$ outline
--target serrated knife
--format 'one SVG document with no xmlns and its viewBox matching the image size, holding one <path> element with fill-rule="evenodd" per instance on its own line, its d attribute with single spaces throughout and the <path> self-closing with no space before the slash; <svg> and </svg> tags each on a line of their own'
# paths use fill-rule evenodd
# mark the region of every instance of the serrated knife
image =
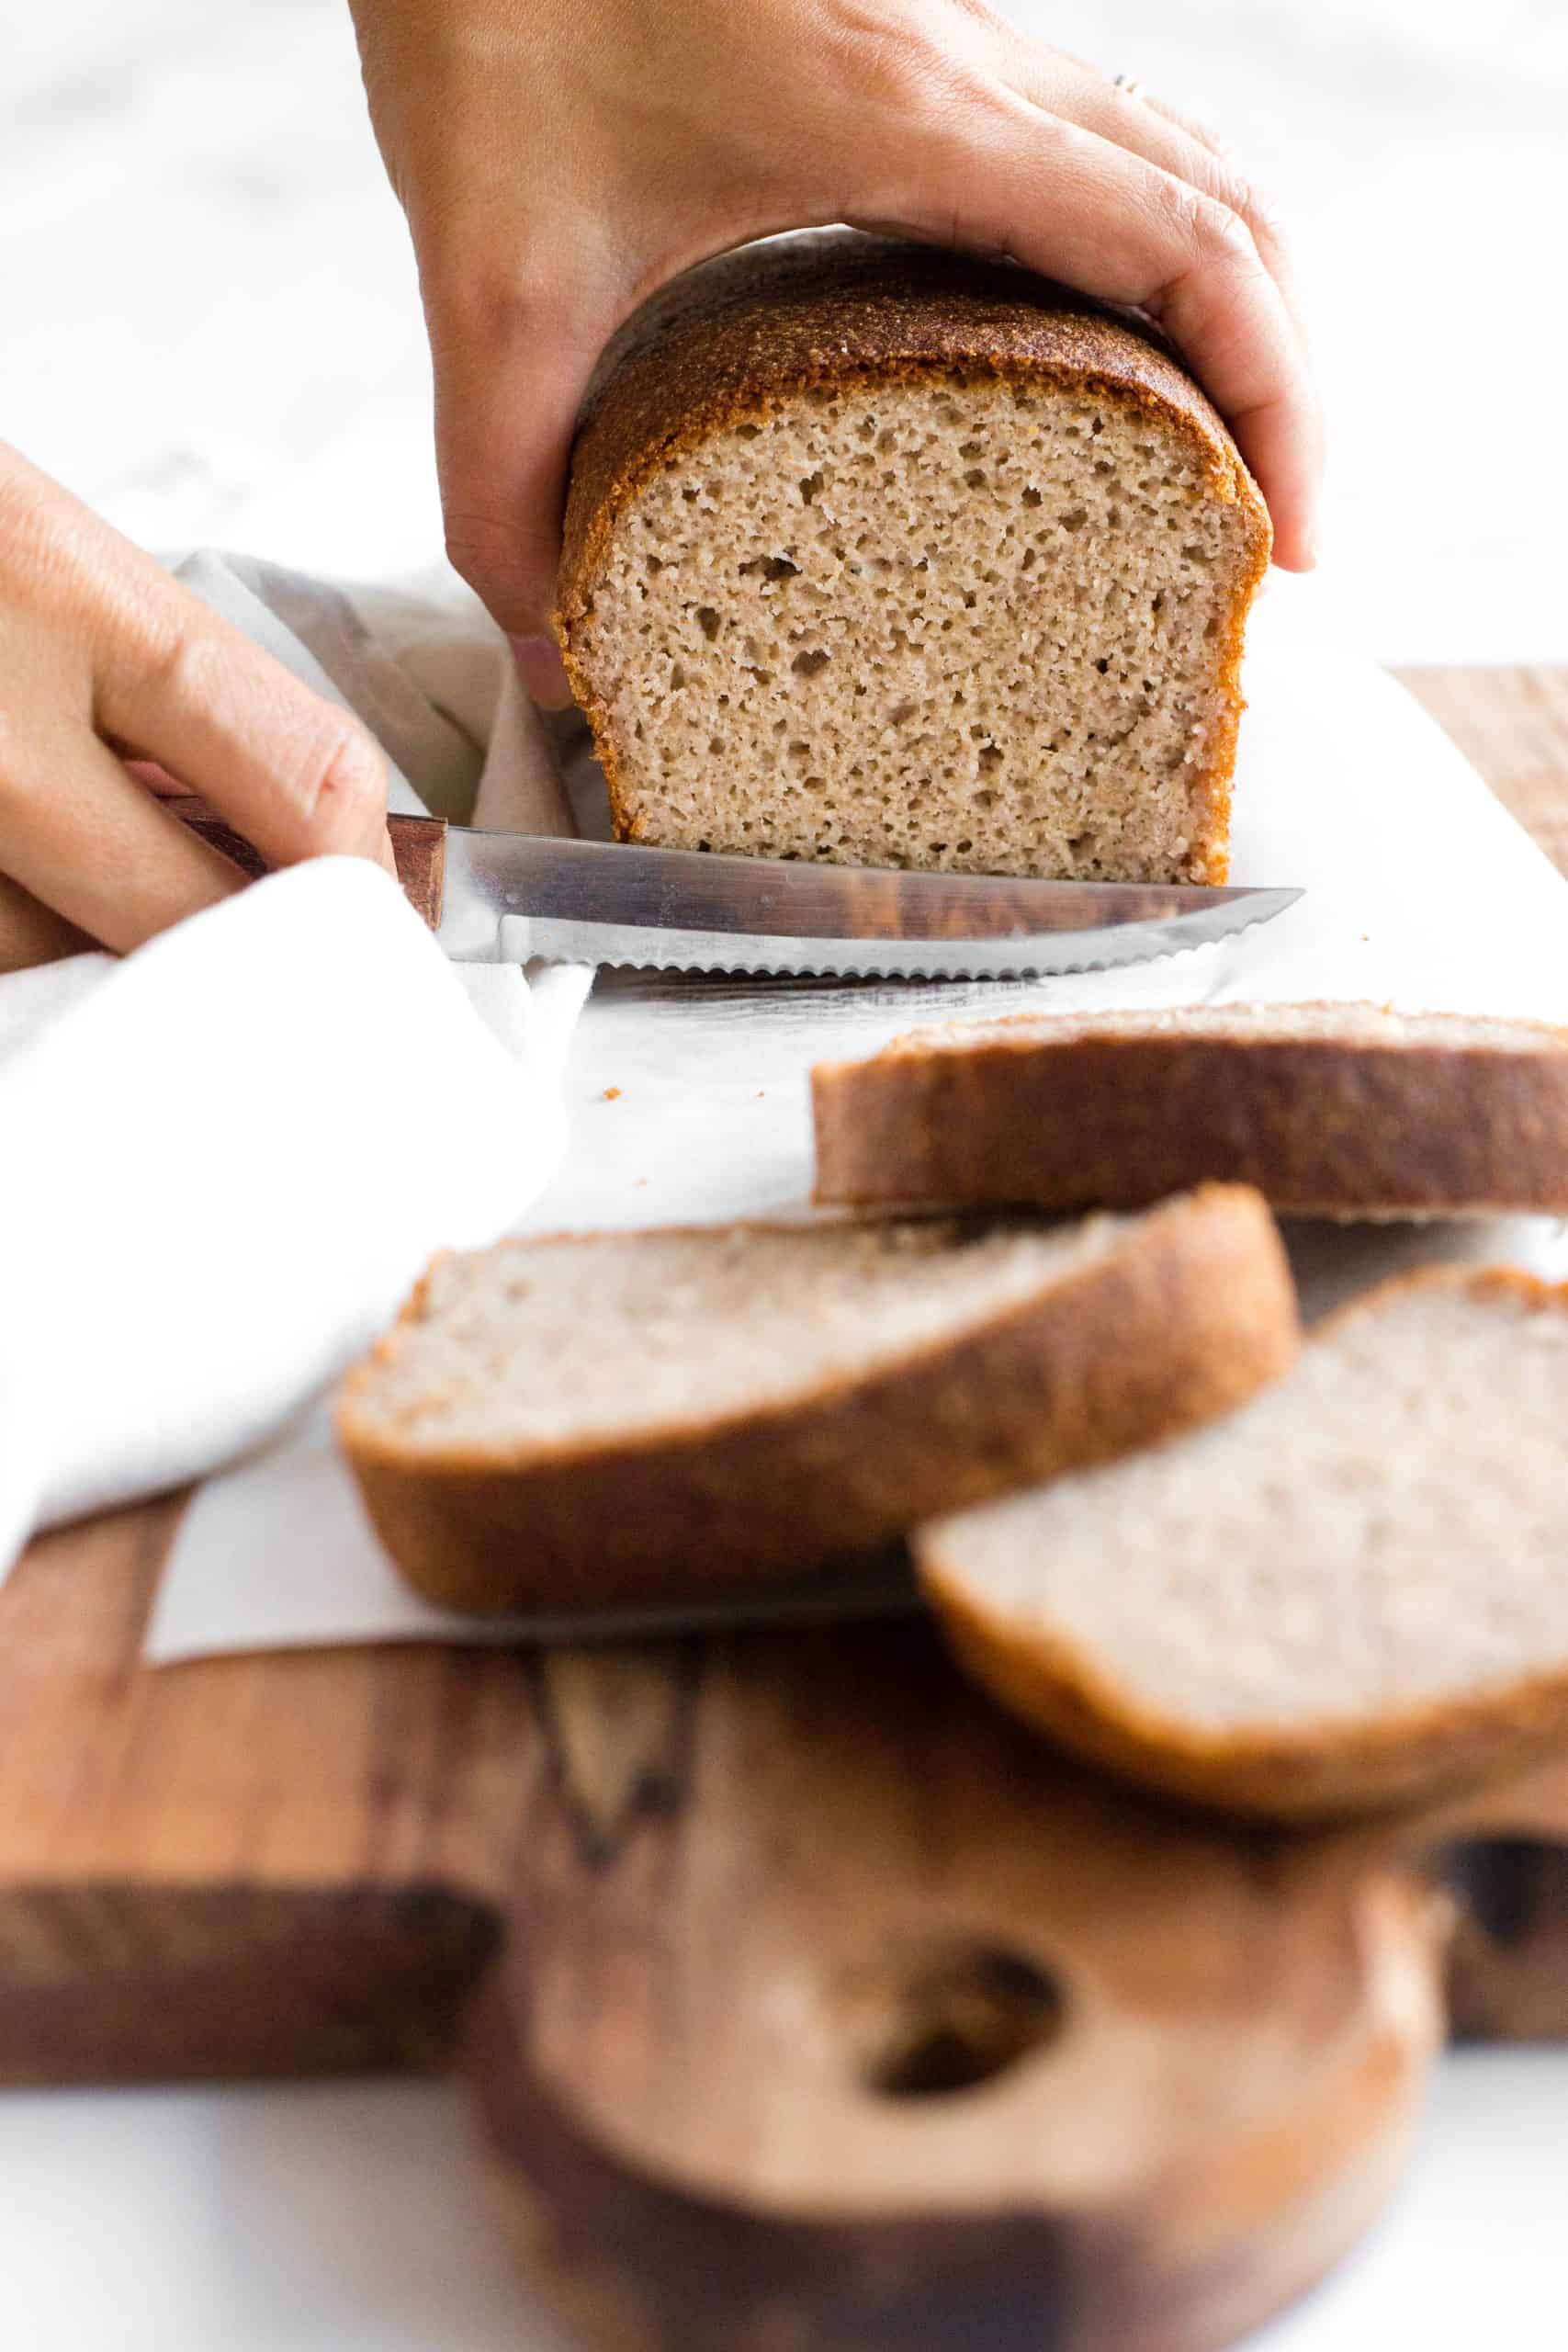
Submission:
<svg viewBox="0 0 1568 2352">
<path fill-rule="evenodd" d="M 1061 882 L 846 866 L 452 829 L 446 831 L 440 940 L 454 960 L 513 963 L 537 957 L 558 961 L 764 974 L 949 978 L 1037 975 L 1103 968 L 1163 956 L 1223 938 L 1280 913 L 1301 895 L 1297 889 Z"/>
<path fill-rule="evenodd" d="M 1279 915 L 1303 894 L 1297 889 L 1050 881 L 812 864 L 463 829 L 434 819 L 393 816 L 389 829 L 403 886 L 455 961 L 513 964 L 533 960 L 773 975 L 940 978 L 1023 977 L 1099 969 L 1144 961 L 1220 940 Z M 181 802 L 177 811 L 252 870 L 259 862 L 203 808 Z"/>
</svg>

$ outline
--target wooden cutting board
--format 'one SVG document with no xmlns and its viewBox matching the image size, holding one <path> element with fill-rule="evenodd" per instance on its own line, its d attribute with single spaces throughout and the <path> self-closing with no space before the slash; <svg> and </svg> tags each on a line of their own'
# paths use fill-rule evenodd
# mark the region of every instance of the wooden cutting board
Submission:
<svg viewBox="0 0 1568 2352">
<path fill-rule="evenodd" d="M 1315 2280 L 1361 2233 L 1394 2185 L 1445 2021 L 1444 1962 L 1452 1920 L 1473 1892 L 1470 1987 L 1506 2017 L 1511 1966 L 1555 2028 L 1568 2023 L 1568 1759 L 1447 1809 L 1313 1836 L 1237 1826 L 1141 1802 L 1056 1758 L 964 1685 L 924 1625 L 712 1643 L 689 1661 L 622 1661 L 628 1719 L 604 1810 L 541 1807 L 518 1854 L 512 1937 L 479 1997 L 469 2055 L 501 2195 L 525 2258 L 592 2341 L 657 2352 L 1180 2352 L 1227 2345 Z"/>
<path fill-rule="evenodd" d="M 1568 2034 L 1568 1765 L 1448 1811 L 1314 1838 L 1195 1822 L 1089 1782 L 1002 1723 L 965 1690 L 919 1626 L 522 1655 L 426 1646 L 206 1662 L 147 1672 L 138 1648 L 178 1501 L 119 1514 L 39 1541 L 0 1594 L 0 2081 L 111 2081 L 445 2063 L 480 1981 L 469 2045 L 511 2209 L 535 2255 L 569 2280 L 589 2333 L 682 2352 L 823 2346 L 1201 2346 L 1224 2342 L 1323 2268 L 1383 2195 L 1446 2009 L 1468 2030 Z M 1568 671 L 1414 673 L 1409 682 L 1568 872 Z"/>
</svg>

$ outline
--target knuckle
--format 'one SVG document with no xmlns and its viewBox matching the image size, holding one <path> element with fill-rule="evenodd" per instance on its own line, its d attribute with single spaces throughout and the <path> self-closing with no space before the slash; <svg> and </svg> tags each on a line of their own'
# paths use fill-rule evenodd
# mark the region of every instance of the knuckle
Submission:
<svg viewBox="0 0 1568 2352">
<path fill-rule="evenodd" d="M 1287 243 L 1287 235 L 1282 214 L 1270 192 L 1238 174 L 1235 189 L 1228 198 L 1232 208 L 1247 225 L 1258 246 L 1281 250 Z"/>
<path fill-rule="evenodd" d="M 1280 212 L 1270 195 L 1250 176 L 1235 149 L 1203 124 L 1176 117 L 1179 127 L 1207 155 L 1211 168 L 1201 175 L 1204 193 L 1226 208 L 1247 225 L 1258 243 L 1283 244 L 1284 237 Z"/>
<path fill-rule="evenodd" d="M 1262 266 L 1252 230 L 1245 216 L 1222 198 L 1191 191 L 1184 206 L 1189 217 L 1186 225 L 1194 258 L 1201 266 L 1213 270 L 1257 272 Z"/>
<path fill-rule="evenodd" d="M 544 354 L 558 346 L 570 334 L 581 305 L 556 270 L 513 254 L 493 254 L 493 230 L 459 211 L 426 232 L 422 257 L 422 275 L 436 362 L 474 350 L 491 367 L 496 350 Z"/>
<path fill-rule="evenodd" d="M 502 519 L 469 512 L 449 512 L 446 520 L 445 547 L 448 562 L 504 628 L 524 628 L 549 603 L 553 575 L 541 591 L 525 557 L 518 526 Z"/>
<path fill-rule="evenodd" d="M 190 615 L 182 615 L 173 625 L 154 632 L 142 617 L 129 616 L 124 650 L 138 670 L 140 687 L 169 706 L 186 709 L 209 707 L 222 693 L 222 667 L 210 634 Z"/>
<path fill-rule="evenodd" d="M 448 561 L 472 585 L 478 586 L 480 577 L 488 578 L 514 569 L 514 558 L 507 544 L 508 534 L 498 520 L 471 513 L 448 514 L 445 523 L 445 549 Z"/>
<path fill-rule="evenodd" d="M 1237 167 L 1220 161 L 1220 166 L 1212 177 L 1208 192 L 1214 200 L 1241 220 L 1249 221 L 1254 192 Z"/>
<path fill-rule="evenodd" d="M 386 815 L 387 782 L 384 760 L 375 742 L 355 721 L 332 715 L 310 751 L 304 775 L 310 803 L 307 822 L 310 848 L 318 854 L 345 847 L 360 848 L 374 835 Z"/>
<path fill-rule="evenodd" d="M 909 18 L 890 17 L 878 8 L 863 24 L 852 28 L 845 39 L 845 62 L 855 100 L 878 111 L 906 112 L 946 81 L 952 69 L 945 52 L 922 26 Z"/>
</svg>

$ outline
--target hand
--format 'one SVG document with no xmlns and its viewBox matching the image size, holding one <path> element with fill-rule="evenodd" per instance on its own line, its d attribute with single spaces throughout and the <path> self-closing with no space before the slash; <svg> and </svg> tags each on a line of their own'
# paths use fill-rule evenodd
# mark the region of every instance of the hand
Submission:
<svg viewBox="0 0 1568 2352">
<path fill-rule="evenodd" d="M 642 299 L 694 262 L 763 233 L 839 221 L 1009 254 L 1085 292 L 1145 309 L 1168 331 L 1229 422 L 1270 505 L 1280 564 L 1309 569 L 1321 462 L 1319 422 L 1282 244 L 1269 210 L 1207 134 L 1072 58 L 1023 38 L 979 0 L 353 0 L 376 131 L 415 243 L 435 367 L 438 458 L 449 556 L 514 640 L 525 678 L 544 699 L 567 698 L 547 628 L 573 419 L 601 346 Z"/>
<path fill-rule="evenodd" d="M 243 885 L 239 870 L 159 805 L 158 787 L 198 793 L 274 865 L 332 851 L 367 855 L 392 868 L 385 828 L 386 771 L 379 750 L 357 721 L 318 697 L 60 488 L 0 444 L 0 970 L 37 962 L 96 943 L 122 951 Z"/>
</svg>

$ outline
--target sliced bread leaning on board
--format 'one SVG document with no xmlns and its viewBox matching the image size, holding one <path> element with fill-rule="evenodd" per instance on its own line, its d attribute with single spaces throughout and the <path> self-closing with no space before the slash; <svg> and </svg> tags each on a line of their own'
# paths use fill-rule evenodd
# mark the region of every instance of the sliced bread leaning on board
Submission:
<svg viewBox="0 0 1568 2352">
<path fill-rule="evenodd" d="M 1316 1329 L 1289 1375 L 1227 1419 L 1108 1466 L 1089 1469 L 931 1525 L 914 1540 L 919 1578 L 959 1656 L 1002 1702 L 1071 1749 L 1156 1790 L 1251 1813 L 1303 1817 L 1413 1798 L 1568 1737 L 1568 1292 L 1512 1272 L 1431 1269 L 1386 1283 Z"/>
<path fill-rule="evenodd" d="M 1302 1003 L 1015 1017 L 912 1032 L 868 1060 L 818 1066 L 812 1075 L 818 1200 L 840 1204 L 1134 1208 L 1203 1182 L 1252 1183 L 1282 1213 L 1348 1218 L 1452 1216 L 1506 1212 L 1568 1213 L 1568 1032 L 1527 1021 L 1397 1013 L 1368 1003 Z"/>
<path fill-rule="evenodd" d="M 345 1382 L 338 1433 L 380 1539 L 412 1583 L 434 1601 L 474 1611 L 569 1608 L 694 1596 L 876 1548 L 925 1518 L 1130 1447 L 1231 1408 L 1289 1366 L 1299 1342 L 1294 1291 L 1274 1222 L 1256 1193 L 1213 1187 L 1134 1219 L 1102 1217 L 1068 1227 L 921 1222 L 707 1227 L 520 1239 L 435 1261 L 391 1331 Z"/>
</svg>

